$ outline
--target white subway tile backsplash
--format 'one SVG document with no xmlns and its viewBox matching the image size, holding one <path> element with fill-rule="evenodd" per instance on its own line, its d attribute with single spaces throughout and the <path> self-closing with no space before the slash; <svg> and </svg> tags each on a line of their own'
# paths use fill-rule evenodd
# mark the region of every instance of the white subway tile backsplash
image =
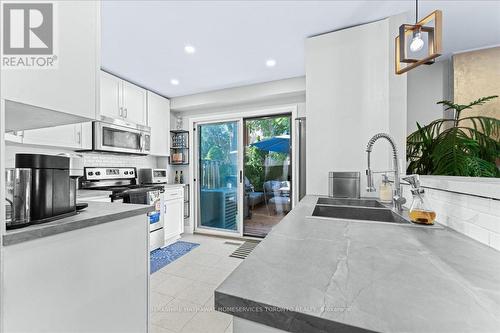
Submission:
<svg viewBox="0 0 500 333">
<path fill-rule="evenodd" d="M 496 233 L 490 233 L 489 238 L 489 246 L 495 249 L 500 251 L 500 234 Z"/>
<path fill-rule="evenodd" d="M 496 233 L 500 235 L 500 220 L 499 216 L 495 216 L 493 215 L 480 213 L 479 218 L 478 218 L 476 223 L 477 225 L 490 231 L 491 232 Z"/>
<path fill-rule="evenodd" d="M 464 234 L 484 244 L 489 245 L 489 240 L 490 232 L 487 230 L 476 225 L 472 223 L 466 223 L 465 221 L 464 226 L 464 230 L 465 230 Z"/>
<path fill-rule="evenodd" d="M 122 155 L 118 154 L 110 154 L 93 152 L 91 153 L 83 153 L 84 161 L 84 165 L 87 167 L 126 167 L 149 168 L 153 168 L 157 167 L 157 162 L 155 157 L 147 156 Z"/>
<path fill-rule="evenodd" d="M 157 158 L 152 156 L 129 155 L 98 152 L 78 152 L 83 156 L 84 162 L 84 166 L 89 167 L 126 167 L 149 168 L 153 168 L 160 167 Z M 6 152 L 5 157 L 6 161 L 6 165 L 9 169 L 15 167 L 15 153 L 24 153 L 43 154 L 54 155 L 65 152 L 72 153 L 72 151 L 66 150 L 56 149 L 48 147 L 36 147 L 24 145 L 6 145 Z M 161 163 L 162 167 L 165 167 L 164 163 Z"/>
<path fill-rule="evenodd" d="M 495 216 L 500 217 L 500 200 L 492 199 L 490 201 L 490 210 L 489 208 L 490 214 Z"/>
<path fill-rule="evenodd" d="M 468 196 L 466 202 L 468 208 L 487 214 L 490 213 L 490 205 L 491 207 L 490 201 L 492 201 L 492 199 L 488 198 L 484 198 L 472 196 Z"/>
<path fill-rule="evenodd" d="M 500 200 L 444 191 L 435 189 L 425 189 L 430 206 L 434 209 L 437 215 L 436 220 L 440 223 L 449 227 L 463 234 L 495 249 L 500 250 Z M 411 196 L 408 186 L 403 186 L 403 195 L 408 199 L 407 208 L 411 203 Z"/>
</svg>

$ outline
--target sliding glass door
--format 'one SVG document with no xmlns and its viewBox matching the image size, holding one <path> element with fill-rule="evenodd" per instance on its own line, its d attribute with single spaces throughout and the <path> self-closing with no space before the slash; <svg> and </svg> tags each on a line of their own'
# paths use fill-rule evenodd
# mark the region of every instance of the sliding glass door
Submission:
<svg viewBox="0 0 500 333">
<path fill-rule="evenodd" d="M 243 232 L 244 236 L 265 237 L 275 225 L 279 223 L 291 209 L 292 203 L 292 165 L 291 114 L 249 118 L 244 119 L 244 188 L 243 213 L 244 223 Z"/>
<path fill-rule="evenodd" d="M 197 228 L 210 230 L 215 232 L 241 234 L 240 192 L 242 179 L 240 137 L 241 121 L 231 121 L 200 124 L 196 126 L 198 134 L 197 156 L 198 186 L 198 217 Z"/>
</svg>

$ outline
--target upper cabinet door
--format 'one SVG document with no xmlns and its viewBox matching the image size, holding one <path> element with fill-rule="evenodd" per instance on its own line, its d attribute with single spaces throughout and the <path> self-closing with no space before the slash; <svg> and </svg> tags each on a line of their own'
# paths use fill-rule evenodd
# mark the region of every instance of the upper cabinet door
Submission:
<svg viewBox="0 0 500 333">
<path fill-rule="evenodd" d="M 100 1 L 54 1 L 54 53 L 57 57 L 57 67 L 45 69 L 3 69 L 1 75 L 1 88 L 2 98 L 18 103 L 19 110 L 14 110 L 18 116 L 22 114 L 27 128 L 45 127 L 50 119 L 52 124 L 59 122 L 71 122 L 65 117 L 36 117 L 38 108 L 42 110 L 54 110 L 70 116 L 76 116 L 75 119 L 96 119 L 100 61 Z M 28 113 L 22 113 L 24 105 Z M 7 128 L 15 128 L 20 126 L 14 125 Z M 30 124 L 37 121 L 41 124 Z M 30 111 L 34 116 L 28 116 Z"/>
<path fill-rule="evenodd" d="M 126 81 L 122 81 L 123 89 L 123 117 L 128 121 L 143 125 L 146 125 L 147 121 L 146 117 L 147 91 L 144 89 L 137 86 Z"/>
<path fill-rule="evenodd" d="M 170 108 L 170 100 L 149 91 L 147 93 L 147 104 L 148 124 L 151 128 L 151 147 L 150 154 L 160 156 L 168 156 L 169 154 Z"/>
<path fill-rule="evenodd" d="M 103 71 L 101 71 L 100 92 L 100 114 L 105 116 L 117 118 L 116 117 L 122 116 L 122 80 L 114 76 Z"/>
</svg>

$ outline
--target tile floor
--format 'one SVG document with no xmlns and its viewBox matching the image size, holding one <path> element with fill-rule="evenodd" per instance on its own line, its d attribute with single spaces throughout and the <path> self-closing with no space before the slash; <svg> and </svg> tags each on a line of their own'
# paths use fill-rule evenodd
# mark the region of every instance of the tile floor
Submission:
<svg viewBox="0 0 500 333">
<path fill-rule="evenodd" d="M 238 246 L 224 243 L 228 239 L 197 235 L 187 235 L 181 238 L 185 241 L 199 243 L 198 247 L 151 275 L 151 320 L 153 333 L 170 333 L 174 332 L 191 333 L 221 333 L 232 332 L 232 316 L 214 310 L 214 290 L 243 260 L 229 257 L 229 256 Z M 229 240 L 234 243 L 243 243 L 240 241 Z"/>
</svg>

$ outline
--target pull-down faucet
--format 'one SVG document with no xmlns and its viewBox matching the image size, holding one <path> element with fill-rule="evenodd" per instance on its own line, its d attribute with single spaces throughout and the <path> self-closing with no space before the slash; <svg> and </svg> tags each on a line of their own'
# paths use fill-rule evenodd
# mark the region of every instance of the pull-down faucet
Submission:
<svg viewBox="0 0 500 333">
<path fill-rule="evenodd" d="M 392 202 L 393 204 L 393 209 L 399 212 L 403 211 L 402 210 L 402 205 L 407 201 L 402 195 L 401 185 L 400 182 L 399 165 L 398 160 L 399 160 L 397 148 L 393 138 L 389 134 L 383 133 L 378 133 L 371 138 L 368 143 L 366 148 L 367 156 L 367 163 L 368 163 L 366 172 L 367 178 L 367 191 L 372 192 L 376 191 L 373 181 L 373 172 L 371 169 L 371 163 L 370 158 L 373 146 L 376 141 L 381 138 L 388 140 L 393 150 L 393 161 L 395 177 L 394 183 L 393 198 Z"/>
</svg>

